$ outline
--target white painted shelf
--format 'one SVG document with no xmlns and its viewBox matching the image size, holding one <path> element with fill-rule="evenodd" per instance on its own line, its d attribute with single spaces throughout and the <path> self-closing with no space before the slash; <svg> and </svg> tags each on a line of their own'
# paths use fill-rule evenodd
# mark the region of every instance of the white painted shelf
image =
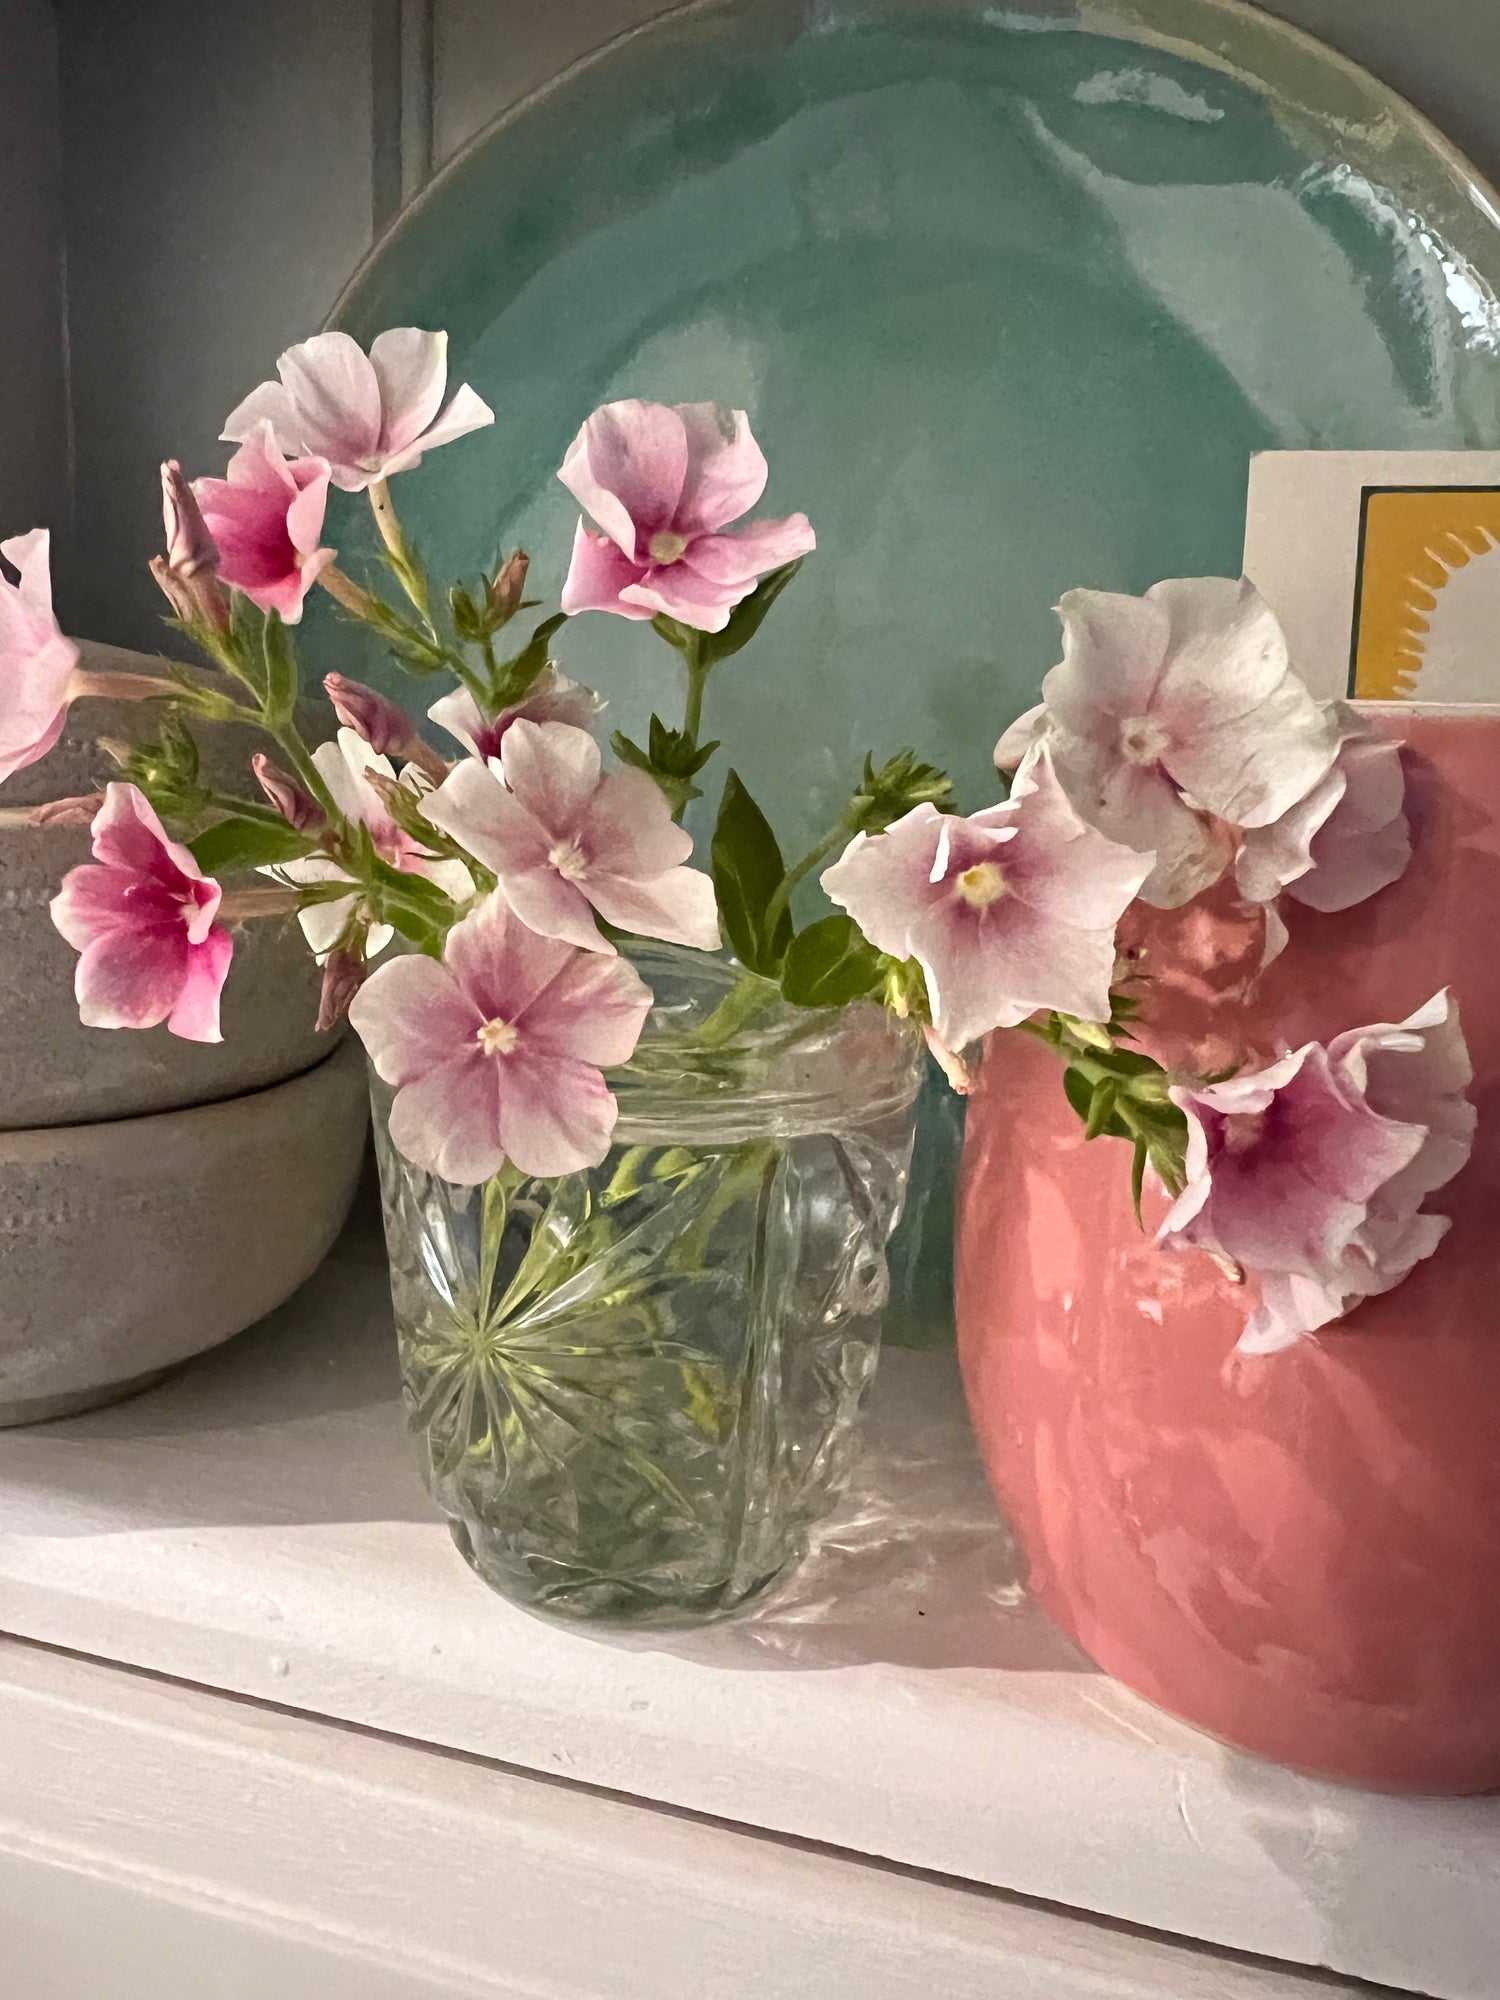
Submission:
<svg viewBox="0 0 1500 2000">
<path fill-rule="evenodd" d="M 795 1586 L 756 1615 L 695 1635 L 629 1641 L 545 1625 L 495 1599 L 465 1568 L 418 1484 L 398 1402 L 382 1253 L 366 1218 L 304 1293 L 263 1326 L 135 1402 L 52 1426 L 0 1434 L 0 1632 L 518 1767 L 1232 1948 L 1456 2000 L 1494 2000 L 1500 1980 L 1500 1801 L 1395 1801 L 1306 1780 L 1237 1755 L 1160 1715 L 1090 1668 L 1018 1590 L 1013 1559 L 973 1454 L 950 1358 L 892 1352 L 883 1364 L 858 1491 Z"/>
</svg>

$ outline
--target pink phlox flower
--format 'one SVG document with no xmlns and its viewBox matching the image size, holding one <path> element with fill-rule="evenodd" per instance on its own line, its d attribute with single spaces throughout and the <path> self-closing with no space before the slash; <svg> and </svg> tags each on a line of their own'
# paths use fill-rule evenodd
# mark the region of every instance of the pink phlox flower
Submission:
<svg viewBox="0 0 1500 2000">
<path fill-rule="evenodd" d="M 1176 907 L 1216 881 L 1230 862 L 1235 844 L 1227 829 L 1262 827 L 1278 819 L 1328 773 L 1338 745 L 1338 726 L 1292 670 L 1278 620 L 1251 584 L 1218 577 L 1161 581 L 1140 598 L 1089 590 L 1068 591 L 1057 606 L 1064 628 L 1064 660 L 1044 678 L 1043 702 L 1007 729 L 994 754 L 1001 768 L 1020 767 L 1043 739 L 1049 744 L 1059 778 L 1079 813 L 1101 831 L 1156 860 L 1142 897 L 1160 908 Z"/>
<path fill-rule="evenodd" d="M 85 1026 L 146 1029 L 165 1020 L 172 1034 L 200 1042 L 220 1041 L 220 997 L 233 953 L 231 933 L 215 921 L 223 892 L 218 882 L 203 875 L 188 848 L 169 839 L 156 812 L 136 786 L 111 782 L 92 828 L 93 862 L 70 869 L 50 906 L 53 923 L 80 955 L 74 989 Z"/>
<path fill-rule="evenodd" d="M 339 811 L 350 821 L 367 827 L 377 853 L 394 868 L 424 877 L 460 904 L 474 894 L 474 881 L 461 861 L 433 856 L 396 823 L 385 800 L 368 781 L 370 774 L 395 781 L 394 767 L 351 728 L 342 727 L 335 742 L 320 744 L 312 758 Z M 262 872 L 293 887 L 316 883 L 350 882 L 350 896 L 309 905 L 298 914 L 309 947 L 321 961 L 337 946 L 358 906 L 357 883 L 327 854 L 315 854 L 264 868 Z M 365 947 L 368 957 L 378 956 L 389 944 L 394 933 L 387 924 L 372 924 Z M 426 782 L 409 767 L 400 781 L 416 794 Z"/>
<path fill-rule="evenodd" d="M 421 955 L 402 956 L 375 970 L 354 998 L 348 1014 L 378 1074 L 397 1089 L 388 1120 L 391 1142 L 412 1163 L 450 1182 L 469 1186 L 489 1180 L 507 1160 L 524 1174 L 551 1177 L 598 1165 L 608 1152 L 618 1107 L 601 1071 L 630 1059 L 653 999 L 628 962 L 536 935 L 496 893 L 449 932 L 441 963 Z"/>
<path fill-rule="evenodd" d="M 706 950 L 717 949 L 720 939 L 715 895 L 710 877 L 686 865 L 693 839 L 673 821 L 670 805 L 647 773 L 626 766 L 603 773 L 599 745 L 588 732 L 565 723 L 513 720 L 505 734 L 500 759 L 489 765 L 466 758 L 424 802 L 423 814 L 495 874 L 503 893 L 523 922 L 538 933 L 606 954 L 615 949 L 597 928 L 596 916 L 626 932 Z"/>
<path fill-rule="evenodd" d="M 319 544 L 325 517 L 330 471 L 326 459 L 314 456 L 288 461 L 266 421 L 249 428 L 241 448 L 231 457 L 225 479 L 202 478 L 192 484 L 204 521 L 218 549 L 220 581 L 241 590 L 263 613 L 277 612 L 288 625 L 300 621 L 306 595 L 337 552 Z"/>
<path fill-rule="evenodd" d="M 507 729 L 517 720 L 564 723 L 588 730 L 605 704 L 598 694 L 567 677 L 551 664 L 544 668 L 523 699 L 500 710 L 493 718 L 486 718 L 472 693 L 462 686 L 432 704 L 426 714 L 436 723 L 482 763 L 500 755 Z"/>
<path fill-rule="evenodd" d="M 993 1028 L 1015 1025 L 1037 1011 L 1054 1009 L 1090 1021 L 1108 1020 L 1117 923 L 1152 868 L 1153 859 L 1105 836 L 1081 818 L 1064 792 L 1045 744 L 1016 779 L 1009 801 L 962 819 L 923 803 L 878 836 L 859 835 L 820 879 L 831 899 L 850 914 L 876 950 L 919 962 L 925 975 L 935 1031 L 947 1050 L 960 1051 Z"/>
<path fill-rule="evenodd" d="M 376 336 L 367 355 L 348 333 L 327 331 L 290 348 L 277 361 L 279 381 L 263 383 L 230 414 L 221 436 L 228 441 L 245 441 L 261 423 L 269 424 L 281 449 L 290 456 L 311 455 L 327 462 L 334 485 L 354 493 L 419 464 L 423 453 L 493 423 L 493 412 L 466 383 L 440 412 L 447 379 L 447 333 L 397 327 Z"/>
<path fill-rule="evenodd" d="M 0 782 L 45 757 L 60 739 L 67 716 L 70 683 L 78 660 L 78 648 L 62 634 L 53 612 L 50 573 L 50 535 L 46 529 L 38 529 L 0 542 L 0 556 L 20 573 L 14 585 L 0 574 Z"/>
<path fill-rule="evenodd" d="M 1344 1316 L 1363 1298 L 1390 1290 L 1437 1247 L 1450 1221 L 1422 1210 L 1423 1199 L 1455 1177 L 1470 1156 L 1476 1113 L 1464 1094 L 1473 1076 L 1456 1010 L 1445 990 L 1401 1023 L 1353 1029 L 1323 1044 L 1310 1043 L 1264 1067 L 1200 1089 L 1176 1088 L 1171 1093 L 1188 1118 L 1187 1185 L 1160 1228 L 1159 1241 L 1170 1248 L 1202 1248 L 1259 1279 L 1261 1298 L 1238 1343 L 1244 1353 L 1274 1352 Z"/>
<path fill-rule="evenodd" d="M 753 523 L 732 532 L 724 532 L 761 499 L 768 467 L 743 411 L 734 411 L 727 431 L 713 404 L 664 405 L 627 400 L 604 405 L 586 421 L 568 452 L 558 476 L 603 532 L 595 534 L 580 521 L 560 604 L 567 613 L 599 609 L 641 621 L 663 613 L 694 629 L 722 631 L 734 606 L 751 592 L 761 577 L 815 548 L 815 535 L 804 514 Z"/>
<path fill-rule="evenodd" d="M 1353 907 L 1400 877 L 1409 863 L 1412 849 L 1400 744 L 1371 730 L 1346 703 L 1333 705 L 1341 739 L 1334 763 L 1316 785 L 1276 821 L 1244 834 L 1235 863 L 1236 880 L 1242 894 L 1254 901 L 1269 904 L 1282 892 L 1319 911 L 1330 912 Z"/>
</svg>

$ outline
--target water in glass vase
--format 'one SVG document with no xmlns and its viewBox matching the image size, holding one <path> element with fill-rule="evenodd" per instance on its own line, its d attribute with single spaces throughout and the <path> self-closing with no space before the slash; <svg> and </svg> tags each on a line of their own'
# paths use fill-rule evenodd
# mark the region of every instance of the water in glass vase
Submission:
<svg viewBox="0 0 1500 2000">
<path fill-rule="evenodd" d="M 805 1555 L 810 1528 L 835 1500 L 847 1475 L 860 1403 L 874 1373 L 888 1283 L 884 1247 L 900 1213 L 910 1154 L 920 1044 L 873 1006 L 799 1011 L 741 981 L 724 961 L 660 946 L 637 959 L 657 1001 L 632 1063 L 609 1077 L 621 1105 L 614 1147 L 601 1167 L 544 1183 L 505 1170 L 484 1188 L 455 1187 L 409 1165 L 384 1133 L 389 1091 L 375 1083 L 376 1123 L 396 1319 L 409 1421 L 421 1444 L 425 1477 L 465 1557 L 488 1583 L 514 1601 L 553 1615 L 651 1625 L 689 1624 L 729 1613 L 787 1574 Z"/>
</svg>

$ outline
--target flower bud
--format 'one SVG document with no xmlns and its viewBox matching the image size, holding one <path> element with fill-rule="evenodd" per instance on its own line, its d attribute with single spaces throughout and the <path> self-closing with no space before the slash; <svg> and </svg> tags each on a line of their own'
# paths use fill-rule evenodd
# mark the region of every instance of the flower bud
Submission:
<svg viewBox="0 0 1500 2000">
<path fill-rule="evenodd" d="M 413 718 L 403 707 L 367 686 L 336 672 L 325 676 L 324 687 L 339 722 L 359 735 L 377 755 L 398 757 L 417 766 L 439 784 L 447 774 L 447 766 L 421 736 Z"/>
<path fill-rule="evenodd" d="M 303 787 L 264 753 L 257 752 L 252 759 L 252 767 L 266 797 L 292 828 L 300 832 L 314 835 L 326 825 L 324 811 Z"/>
<path fill-rule="evenodd" d="M 325 676 L 324 687 L 340 723 L 353 730 L 379 755 L 406 756 L 408 745 L 417 734 L 416 722 L 404 708 L 372 689 L 337 672 Z"/>
<path fill-rule="evenodd" d="M 96 792 L 91 794 L 67 797 L 39 804 L 29 809 L 26 822 L 33 828 L 75 828 L 91 826 L 95 817 L 104 804 L 104 793 Z"/>
<path fill-rule="evenodd" d="M 187 623 L 206 623 L 223 632 L 229 624 L 228 598 L 218 577 L 219 552 L 191 486 L 176 460 L 164 461 L 160 468 L 166 556 L 153 559 L 150 570 L 180 619 Z"/>
<path fill-rule="evenodd" d="M 324 1033 L 334 1028 L 347 1014 L 350 1004 L 366 978 L 367 966 L 362 953 L 340 945 L 330 953 L 323 966 L 321 994 L 316 1026 L 317 1032 Z"/>
<path fill-rule="evenodd" d="M 514 617 L 521 605 L 529 567 L 529 557 L 524 551 L 516 550 L 505 561 L 488 587 L 488 601 L 492 620 L 496 626 L 502 625 Z"/>
</svg>

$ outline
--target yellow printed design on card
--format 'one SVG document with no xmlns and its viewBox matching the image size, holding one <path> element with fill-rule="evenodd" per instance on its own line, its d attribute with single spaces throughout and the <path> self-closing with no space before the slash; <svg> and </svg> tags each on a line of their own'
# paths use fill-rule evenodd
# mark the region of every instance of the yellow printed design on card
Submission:
<svg viewBox="0 0 1500 2000">
<path fill-rule="evenodd" d="M 1349 692 L 1363 699 L 1440 701 L 1476 699 L 1476 688 L 1492 678 L 1495 698 L 1500 699 L 1500 488 L 1369 488 L 1364 491 Z"/>
</svg>

